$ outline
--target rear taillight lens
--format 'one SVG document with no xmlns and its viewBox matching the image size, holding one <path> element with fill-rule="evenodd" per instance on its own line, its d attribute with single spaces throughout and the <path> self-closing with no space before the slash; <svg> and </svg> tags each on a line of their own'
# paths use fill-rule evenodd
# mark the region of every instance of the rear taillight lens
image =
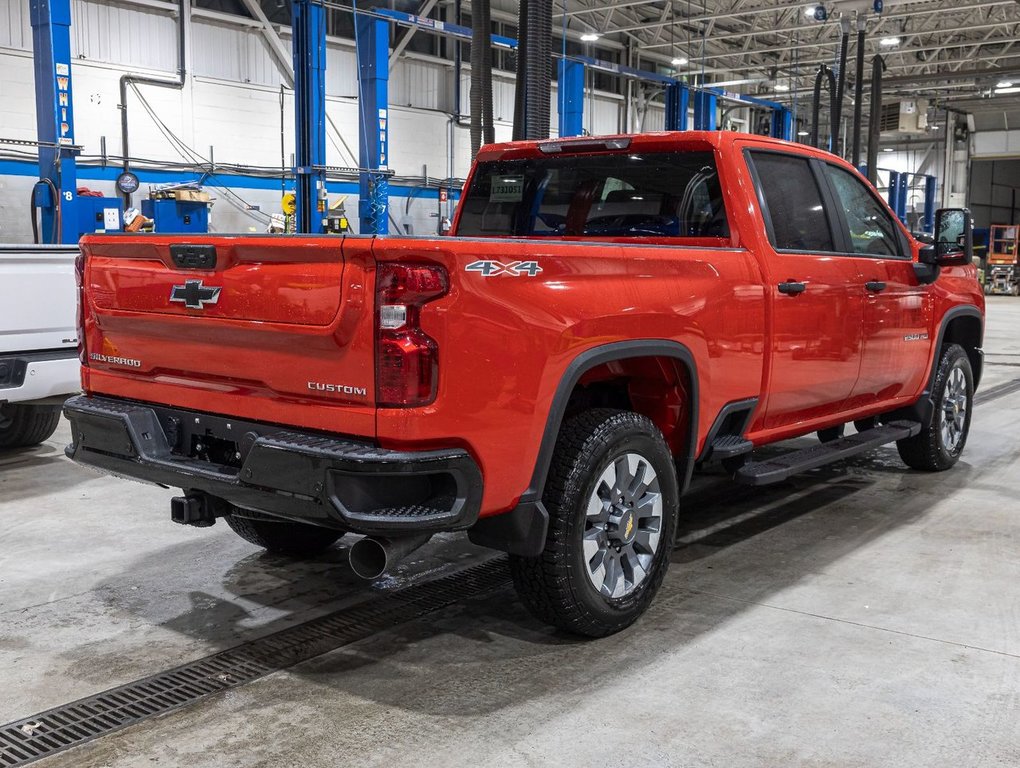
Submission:
<svg viewBox="0 0 1020 768">
<path fill-rule="evenodd" d="M 76 313 L 77 345 L 79 359 L 82 365 L 87 365 L 87 351 L 85 333 L 85 303 L 84 286 L 85 256 L 82 251 L 75 258 L 75 273 L 77 289 L 77 309 Z"/>
<path fill-rule="evenodd" d="M 438 385 L 438 344 L 420 327 L 420 312 L 424 305 L 445 295 L 449 288 L 448 274 L 442 266 L 386 262 L 378 264 L 376 279 L 376 405 L 386 407 L 414 407 L 428 405 L 435 399 Z"/>
</svg>

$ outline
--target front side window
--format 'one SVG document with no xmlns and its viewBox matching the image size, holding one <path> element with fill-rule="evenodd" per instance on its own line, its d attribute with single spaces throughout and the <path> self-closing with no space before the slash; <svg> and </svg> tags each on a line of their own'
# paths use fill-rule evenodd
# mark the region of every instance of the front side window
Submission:
<svg viewBox="0 0 1020 768">
<path fill-rule="evenodd" d="M 707 151 L 661 153 L 593 155 L 482 162 L 477 168 L 463 200 L 457 234 L 463 236 L 583 236 L 620 238 L 633 237 L 729 237 L 729 229 L 713 152 Z"/>
<path fill-rule="evenodd" d="M 772 244 L 778 250 L 791 250 L 811 252 L 835 252 L 829 221 L 823 203 L 822 194 L 807 158 L 798 156 L 764 152 L 750 152 L 762 194 L 767 205 L 772 227 Z"/>
<path fill-rule="evenodd" d="M 868 189 L 865 184 L 845 169 L 826 164 L 826 172 L 835 190 L 846 217 L 849 228 L 849 235 L 853 252 L 859 254 L 879 256 L 902 256 L 901 248 L 896 226 L 891 216 Z"/>
</svg>

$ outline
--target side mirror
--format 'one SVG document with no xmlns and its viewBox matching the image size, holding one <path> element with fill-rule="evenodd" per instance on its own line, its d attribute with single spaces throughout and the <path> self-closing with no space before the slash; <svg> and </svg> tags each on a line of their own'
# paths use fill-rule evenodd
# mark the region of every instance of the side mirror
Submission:
<svg viewBox="0 0 1020 768">
<path fill-rule="evenodd" d="M 973 259 L 973 225 L 969 209 L 938 209 L 935 215 L 935 241 L 933 246 L 923 249 L 923 251 L 933 250 L 934 254 L 925 254 L 938 266 L 959 266 L 971 263 Z"/>
</svg>

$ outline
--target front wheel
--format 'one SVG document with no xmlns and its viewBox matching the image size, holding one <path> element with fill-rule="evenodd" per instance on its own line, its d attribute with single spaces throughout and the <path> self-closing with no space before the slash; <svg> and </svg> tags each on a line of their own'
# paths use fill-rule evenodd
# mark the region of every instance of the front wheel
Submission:
<svg viewBox="0 0 1020 768">
<path fill-rule="evenodd" d="M 534 558 L 511 556 L 510 567 L 516 589 L 525 604 L 539 619 L 576 634 L 600 638 L 630 626 L 647 608 L 665 576 L 675 530 L 679 488 L 673 457 L 662 435 L 651 421 L 637 413 L 598 409 L 575 416 L 563 426 L 556 445 L 544 498 L 550 521 L 544 553 Z"/>
<path fill-rule="evenodd" d="M 955 465 L 963 451 L 969 434 L 974 392 L 973 374 L 970 361 L 964 349 L 956 344 L 948 344 L 943 349 L 939 362 L 932 393 L 935 405 L 930 418 L 917 436 L 896 442 L 902 460 L 911 468 L 926 471 L 943 471 Z"/>
</svg>

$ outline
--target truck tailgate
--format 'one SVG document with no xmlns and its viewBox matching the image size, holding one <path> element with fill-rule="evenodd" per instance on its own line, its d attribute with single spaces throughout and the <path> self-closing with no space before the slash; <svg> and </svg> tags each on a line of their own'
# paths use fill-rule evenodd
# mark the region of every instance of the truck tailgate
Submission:
<svg viewBox="0 0 1020 768">
<path fill-rule="evenodd" d="M 0 246 L 0 353 L 54 350 L 76 347 L 75 312 L 76 305 L 74 263 L 79 250 L 75 247 L 16 245 Z"/>
<path fill-rule="evenodd" d="M 375 434 L 371 240 L 358 238 L 201 236 L 194 237 L 122 236 L 87 236 L 80 245 L 87 258 L 84 280 L 88 391 L 225 415 L 362 436 Z"/>
</svg>

